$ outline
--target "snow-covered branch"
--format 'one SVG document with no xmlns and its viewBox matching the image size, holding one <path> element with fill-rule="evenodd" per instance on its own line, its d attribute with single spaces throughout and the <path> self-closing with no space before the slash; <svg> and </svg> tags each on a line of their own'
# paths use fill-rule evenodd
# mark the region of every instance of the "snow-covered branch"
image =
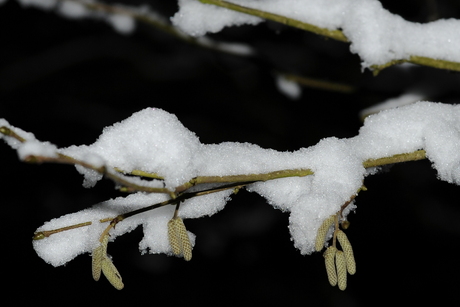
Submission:
<svg viewBox="0 0 460 307">
<path fill-rule="evenodd" d="M 144 237 L 139 246 L 142 252 L 188 255 L 183 249 L 176 250 L 171 244 L 171 229 L 175 227 L 167 225 L 173 219 L 186 219 L 212 215 L 222 210 L 234 191 L 242 188 L 260 194 L 274 207 L 290 213 L 289 228 L 295 246 L 303 255 L 321 250 L 331 237 L 344 240 L 338 224 L 345 222 L 348 214 L 355 208 L 354 200 L 366 177 L 378 173 L 378 166 L 428 158 L 438 172 L 439 179 L 456 184 L 460 184 L 460 108 L 456 106 L 425 102 L 420 102 L 413 105 L 386 111 L 368 117 L 356 137 L 347 139 L 327 138 L 320 141 L 317 145 L 292 152 L 281 152 L 246 143 L 202 144 L 194 133 L 185 128 L 175 116 L 162 110 L 151 108 L 138 112 L 121 122 L 106 128 L 95 143 L 58 149 L 50 143 L 38 141 L 34 135 L 12 126 L 4 119 L 0 120 L 0 132 L 4 140 L 17 151 L 22 160 L 34 162 L 54 162 L 75 164 L 78 171 L 84 175 L 86 188 L 94 186 L 104 175 L 129 189 L 132 194 L 105 201 L 90 208 L 49 221 L 37 229 L 34 247 L 41 258 L 55 266 L 63 265 L 81 253 L 99 251 L 108 233 L 109 242 L 140 225 L 144 227 Z M 129 178 L 112 170 L 116 168 L 133 173 L 138 172 L 155 174 L 156 179 L 148 181 L 141 178 Z M 111 263 L 107 262 L 105 274 L 119 288 L 121 280 Z M 328 226 L 325 236 L 323 222 L 334 215 L 336 221 L 333 233 Z M 318 231 L 325 237 L 318 248 Z M 189 232 L 190 247 L 194 245 L 195 237 Z M 337 270 L 344 279 L 343 272 L 337 261 Z M 341 244 L 346 255 L 348 245 Z M 339 288 L 345 287 L 342 279 Z"/>
<path fill-rule="evenodd" d="M 254 55 L 257 51 L 247 44 L 219 42 L 203 36 L 207 33 L 216 33 L 226 27 L 245 24 L 256 25 L 265 20 L 270 20 L 339 41 L 350 43 L 350 51 L 359 55 L 362 61 L 362 67 L 372 69 L 375 75 L 385 68 L 402 63 L 409 63 L 460 72 L 460 60 L 457 51 L 460 47 L 460 41 L 457 34 L 460 30 L 460 21 L 453 19 L 443 19 L 423 24 L 410 22 L 384 9 L 378 0 L 351 1 L 347 0 L 302 2 L 279 0 L 249 1 L 199 0 L 179 0 L 179 12 L 170 18 L 172 22 L 152 11 L 148 6 L 134 7 L 82 0 L 18 0 L 23 6 L 34 6 L 47 10 L 54 9 L 60 14 L 71 19 L 94 18 L 105 20 L 121 33 L 128 34 L 134 31 L 136 21 L 150 26 L 193 44 L 240 56 Z"/>
<path fill-rule="evenodd" d="M 380 2 L 376 0 L 354 1 L 347 0 L 327 1 L 308 1 L 310 2 L 277 0 L 254 1 L 194 0 L 179 0 L 180 10 L 172 19 L 173 23 L 187 33 L 194 35 L 203 35 L 208 32 L 219 32 L 225 27 L 246 24 L 254 25 L 260 23 L 263 19 L 274 21 L 337 40 L 351 43 L 350 51 L 359 55 L 362 60 L 362 68 L 372 68 L 376 73 L 387 67 L 405 62 L 451 70 L 460 71 L 460 58 L 457 51 L 460 47 L 460 40 L 458 34 L 460 30 L 460 21 L 452 19 L 448 20 L 440 20 L 424 24 L 408 22 L 399 16 L 392 14 L 383 8 Z"/>
</svg>

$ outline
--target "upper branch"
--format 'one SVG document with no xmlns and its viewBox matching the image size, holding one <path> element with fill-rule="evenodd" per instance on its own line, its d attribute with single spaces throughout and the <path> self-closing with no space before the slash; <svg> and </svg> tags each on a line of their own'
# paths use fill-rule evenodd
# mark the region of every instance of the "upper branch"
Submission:
<svg viewBox="0 0 460 307">
<path fill-rule="evenodd" d="M 332 30 L 325 28 L 323 28 L 288 17 L 252 8 L 246 7 L 222 0 L 197 0 L 206 4 L 211 4 L 235 11 L 251 15 L 280 23 L 329 38 L 344 42 L 350 42 L 350 41 L 341 30 Z M 405 62 L 442 69 L 456 71 L 460 71 L 460 63 L 451 61 L 426 57 L 416 55 L 412 55 L 407 58 L 395 60 L 389 62 L 381 65 L 372 65 L 371 67 L 374 71 L 374 75 L 376 75 L 382 70 L 388 67 Z"/>
<path fill-rule="evenodd" d="M 263 11 L 239 5 L 229 2 L 221 0 L 198 0 L 201 2 L 207 4 L 211 4 L 239 12 L 259 17 L 265 19 L 273 21 L 303 30 L 311 32 L 330 38 L 340 41 L 344 42 L 348 42 L 347 38 L 342 31 L 338 30 L 332 30 L 323 28 L 284 16 Z"/>
</svg>

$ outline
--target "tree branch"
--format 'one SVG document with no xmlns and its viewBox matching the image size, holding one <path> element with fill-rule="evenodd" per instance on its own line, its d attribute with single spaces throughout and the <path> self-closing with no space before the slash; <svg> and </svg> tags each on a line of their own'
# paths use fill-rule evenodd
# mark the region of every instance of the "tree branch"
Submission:
<svg viewBox="0 0 460 307">
<path fill-rule="evenodd" d="M 248 182 L 266 181 L 276 179 L 291 177 L 301 177 L 315 174 L 311 169 L 288 169 L 259 174 L 245 174 L 222 176 L 199 176 L 194 178 L 182 185 L 177 187 L 172 191 L 165 188 L 160 188 L 152 187 L 136 184 L 123 177 L 118 175 L 115 171 L 111 171 L 105 166 L 96 166 L 86 162 L 58 153 L 56 157 L 49 157 L 33 155 L 25 157 L 24 161 L 32 163 L 58 163 L 79 165 L 97 172 L 105 176 L 115 182 L 125 187 L 122 191 L 131 192 L 165 193 L 176 199 L 177 195 L 186 191 L 193 186 L 212 183 L 217 184 L 244 184 Z M 427 158 L 424 150 L 418 150 L 414 152 L 398 154 L 389 157 L 385 157 L 363 161 L 363 167 L 368 168 L 410 161 L 416 161 Z M 0 133 L 16 139 L 22 143 L 26 140 L 7 127 L 3 126 L 0 129 Z M 158 179 L 164 179 L 156 174 L 152 174 L 141 170 L 133 170 L 130 174 L 143 177 Z M 118 168 L 113 168 L 120 173 L 127 173 Z"/>
<path fill-rule="evenodd" d="M 275 14 L 235 4 L 222 0 L 197 0 L 203 3 L 219 6 L 224 8 L 262 18 L 264 19 L 273 21 L 323 36 L 329 38 L 344 42 L 350 42 L 341 30 L 332 30 L 325 28 L 318 27 L 314 25 L 280 15 Z M 419 56 L 415 55 L 411 55 L 408 59 L 402 59 L 396 60 L 380 65 L 372 65 L 370 69 L 374 70 L 374 75 L 377 75 L 381 70 L 394 65 L 406 62 L 440 69 L 456 71 L 460 71 L 460 63 L 450 61 Z"/>
<path fill-rule="evenodd" d="M 218 6 L 239 12 L 251 15 L 283 24 L 320 35 L 340 41 L 344 42 L 348 42 L 347 38 L 342 31 L 338 30 L 332 30 L 318 27 L 314 25 L 302 22 L 288 17 L 259 10 L 247 7 L 242 6 L 229 2 L 221 0 L 197 0 L 205 4 L 210 4 Z"/>
</svg>

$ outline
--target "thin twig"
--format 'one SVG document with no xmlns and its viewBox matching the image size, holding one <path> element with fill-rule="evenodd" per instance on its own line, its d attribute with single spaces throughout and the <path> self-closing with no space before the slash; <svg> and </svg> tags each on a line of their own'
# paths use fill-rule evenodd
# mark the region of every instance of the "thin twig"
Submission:
<svg viewBox="0 0 460 307">
<path fill-rule="evenodd" d="M 219 0 L 198 0 L 203 3 L 215 5 L 235 11 L 259 17 L 265 19 L 273 21 L 303 30 L 311 32 L 330 38 L 340 41 L 344 42 L 348 42 L 347 38 L 342 31 L 338 30 L 332 30 L 324 28 L 318 27 L 314 25 L 306 23 L 284 16 L 267 12 L 260 10 L 242 6 L 230 2 Z"/>
<path fill-rule="evenodd" d="M 209 194 L 220 192 L 230 189 L 238 189 L 255 182 L 239 182 L 241 183 L 230 184 L 214 188 L 212 188 L 200 191 L 183 193 L 177 197 L 158 203 L 138 209 L 122 214 L 112 218 L 105 218 L 98 221 L 101 223 L 110 222 L 110 224 L 103 233 L 100 238 L 102 239 L 109 232 L 111 228 L 114 228 L 117 223 L 122 221 L 127 218 L 152 210 L 169 205 L 176 205 L 176 210 L 173 217 L 177 217 L 177 210 L 181 202 L 187 199 L 199 196 L 203 196 Z M 88 226 L 92 225 L 92 222 L 84 222 L 77 224 L 73 225 L 56 229 L 50 230 L 41 231 L 34 233 L 33 240 L 40 240 L 50 236 L 54 234 L 69 230 Z"/>
</svg>

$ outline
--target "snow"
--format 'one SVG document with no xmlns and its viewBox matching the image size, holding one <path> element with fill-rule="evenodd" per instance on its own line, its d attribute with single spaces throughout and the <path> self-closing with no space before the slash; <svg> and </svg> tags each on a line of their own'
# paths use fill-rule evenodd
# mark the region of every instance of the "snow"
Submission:
<svg viewBox="0 0 460 307">
<path fill-rule="evenodd" d="M 250 8 L 286 17 L 322 28 L 333 30 L 341 30 L 350 42 L 350 51 L 359 55 L 362 61 L 362 68 L 368 68 L 374 65 L 382 65 L 392 61 L 408 59 L 412 56 L 416 56 L 456 62 L 460 62 L 460 54 L 456 51 L 460 49 L 460 21 L 453 19 L 442 19 L 424 24 L 406 21 L 401 17 L 386 10 L 378 0 L 232 0 L 227 2 L 238 4 Z M 179 9 L 170 19 L 173 25 L 188 35 L 197 36 L 202 36 L 208 33 L 216 33 L 222 31 L 225 27 L 260 24 L 264 19 L 213 5 L 204 4 L 197 0 L 178 0 Z M 41 0 L 18 0 L 24 7 L 33 6 L 47 10 L 55 9 L 63 15 L 70 18 L 80 18 L 84 17 L 101 18 L 110 24 L 117 31 L 122 34 L 131 34 L 135 28 L 135 21 L 129 14 L 96 12 L 84 8 L 82 4 L 71 1 Z M 242 54 L 253 53 L 251 47 L 235 44 L 224 45 L 218 47 Z M 128 9 L 155 18 L 155 14 L 149 12 L 148 7 L 128 8 Z M 118 5 L 113 7 L 125 8 Z"/>
<path fill-rule="evenodd" d="M 28 156 L 40 156 L 44 157 L 57 158 L 57 147 L 51 143 L 45 142 L 41 142 L 37 140 L 31 140 L 26 142 L 25 142 L 20 145 L 17 150 L 19 158 L 23 160 Z"/>
<path fill-rule="evenodd" d="M 55 9 L 58 13 L 65 17 L 73 19 L 88 18 L 102 19 L 112 26 L 115 30 L 121 34 L 131 34 L 135 29 L 135 22 L 132 16 L 125 14 L 109 13 L 99 9 L 90 9 L 85 6 L 86 1 L 68 1 L 46 0 L 17 0 L 23 7 L 34 7 L 46 10 L 51 10 Z M 140 12 L 148 12 L 148 8 L 141 8 Z M 124 6 L 114 5 L 115 8 L 122 8 Z M 91 1 L 87 3 L 92 3 Z"/>
<path fill-rule="evenodd" d="M 360 56 L 363 68 L 384 64 L 393 60 L 407 59 L 412 55 L 459 62 L 460 55 L 457 51 L 460 47 L 460 21 L 452 19 L 435 21 L 424 24 L 410 22 L 384 9 L 378 0 L 311 0 L 307 1 L 291 0 L 230 0 L 229 2 L 294 19 L 306 23 L 332 30 L 341 29 L 350 42 L 350 50 Z M 196 0 L 179 0 L 179 10 L 171 19 L 173 23 L 183 31 L 191 35 L 200 36 L 209 32 L 214 33 L 221 31 L 224 27 L 259 24 L 262 20 L 253 16 L 232 11 L 209 4 L 203 4 Z"/>
<path fill-rule="evenodd" d="M 388 110 L 367 117 L 363 127 L 362 126 L 357 137 L 350 139 L 350 142 L 359 149 L 359 154 L 362 155 L 362 159 L 372 159 L 403 153 L 411 152 L 420 149 L 425 149 L 429 155 L 431 149 L 438 152 L 442 148 L 426 147 L 431 141 L 430 137 L 435 139 L 437 134 L 441 136 L 447 133 L 455 136 L 456 132 L 459 128 L 460 112 L 458 106 L 447 105 L 438 103 L 424 102 L 419 102 L 412 105 Z M 458 140 L 451 138 L 443 141 L 453 144 Z"/>
<path fill-rule="evenodd" d="M 294 100 L 300 98 L 302 92 L 301 88 L 298 83 L 287 79 L 283 76 L 282 77 L 281 75 L 276 77 L 276 84 L 281 93 L 285 94 L 288 97 Z"/>
<path fill-rule="evenodd" d="M 186 182 L 196 175 L 196 171 L 193 167 L 193 159 L 200 147 L 199 139 L 178 121 L 177 117 L 162 110 L 150 108 L 136 113 L 124 121 L 105 128 L 102 134 L 96 142 L 89 146 L 72 146 L 61 151 L 64 154 L 82 159 L 89 154 L 95 154 L 103 158 L 107 165 L 120 168 L 127 172 L 138 169 L 165 177 L 165 188 L 173 188 Z M 93 184 L 101 178 L 88 175 L 84 178 Z"/>
<path fill-rule="evenodd" d="M 81 4 L 73 1 L 61 1 L 59 4 L 58 11 L 64 16 L 70 18 L 82 18 L 87 16 L 91 13 Z"/>
<path fill-rule="evenodd" d="M 179 0 L 178 2 L 180 9 L 171 19 L 174 25 L 178 26 L 181 30 L 190 35 L 195 36 L 201 36 L 208 32 L 215 33 L 220 31 L 227 25 L 239 25 L 248 24 L 255 25 L 263 21 L 262 19 L 255 17 L 235 12 L 227 9 L 223 9 L 212 5 L 205 5 L 195 0 Z"/>
<path fill-rule="evenodd" d="M 367 116 L 374 113 L 381 111 L 398 107 L 411 104 L 421 100 L 427 95 L 420 92 L 421 91 L 415 92 L 409 91 L 411 92 L 404 93 L 397 97 L 388 99 L 378 104 L 376 104 L 368 108 L 361 110 L 359 115 L 363 120 Z"/>
<path fill-rule="evenodd" d="M 365 177 L 378 173 L 375 169 L 369 173 L 363 166 L 364 161 L 424 149 L 433 167 L 438 171 L 438 179 L 460 185 L 460 106 L 428 102 L 418 102 L 413 104 L 384 111 L 368 116 L 356 136 L 345 140 L 331 137 L 320 140 L 318 144 L 292 152 L 281 152 L 247 143 L 226 142 L 218 144 L 202 144 L 196 135 L 183 126 L 176 116 L 160 109 L 150 108 L 135 113 L 125 120 L 106 128 L 94 144 L 57 149 L 48 143 L 39 142 L 31 135 L 9 125 L 5 120 L 1 119 L 0 123 L 27 137 L 27 141 L 19 146 L 6 136 L 2 138 L 14 148 L 29 153 L 49 155 L 57 151 L 99 166 L 104 165 L 110 169 L 119 167 L 127 171 L 138 170 L 156 173 L 164 177 L 164 186 L 172 190 L 198 176 L 223 176 L 247 174 L 259 174 L 287 169 L 310 169 L 315 173 L 309 176 L 285 178 L 253 183 L 247 186 L 248 191 L 260 194 L 271 205 L 289 214 L 289 229 L 295 246 L 303 254 L 310 254 L 315 251 L 315 239 L 317 230 L 325 219 L 336 212 L 358 192 Z M 60 217 L 44 224 L 37 231 L 49 230 L 89 221 L 91 225 L 53 235 L 46 239 L 34 241 L 34 247 L 41 258 L 55 266 L 63 264 L 82 253 L 91 252 L 107 223 L 103 224 L 97 222 L 103 218 L 111 217 L 168 200 L 169 194 L 138 193 L 109 200 L 85 210 Z M 144 236 L 139 245 L 141 252 L 172 254 L 167 237 L 167 223 L 173 216 L 174 206 L 169 205 L 132 216 L 120 222 L 110 231 L 111 240 L 143 224 Z M 233 193 L 229 190 L 187 199 L 180 205 L 179 216 L 184 219 L 211 216 L 224 208 Z M 147 185 L 163 185 L 162 181 L 147 182 L 139 178 L 135 178 L 137 184 Z M 216 186 L 214 183 L 194 187 L 189 191 Z M 343 212 L 343 218 L 357 207 L 353 204 Z M 101 177 L 85 179 L 94 183 Z M 196 237 L 190 233 L 193 245 Z"/>
<path fill-rule="evenodd" d="M 107 22 L 113 26 L 115 30 L 122 34 L 130 34 L 134 31 L 135 27 L 135 23 L 133 18 L 129 16 L 125 15 L 117 14 L 112 14 L 107 16 Z"/>
<path fill-rule="evenodd" d="M 57 0 L 18 0 L 19 3 L 25 7 L 31 6 L 38 7 L 42 9 L 49 10 L 55 7 Z"/>
<path fill-rule="evenodd" d="M 315 251 L 316 231 L 325 219 L 336 212 L 357 193 L 365 178 L 378 173 L 376 169 L 369 171 L 362 166 L 365 161 L 424 149 L 439 179 L 455 184 L 460 184 L 460 106 L 429 102 L 413 102 L 422 99 L 420 94 L 409 92 L 366 112 L 380 111 L 367 117 L 358 134 L 350 139 L 325 138 L 313 146 L 292 152 L 281 152 L 247 143 L 226 142 L 218 144 L 203 144 L 195 134 L 184 127 L 176 116 L 160 109 L 150 108 L 135 113 L 130 117 L 105 129 L 93 144 L 58 149 L 55 145 L 37 140 L 34 135 L 12 126 L 5 119 L 0 119 L 0 126 L 7 127 L 26 140 L 22 142 L 0 133 L 0 138 L 17 151 L 21 160 L 30 155 L 56 157 L 57 153 L 65 154 L 97 167 L 105 166 L 112 173 L 116 167 L 128 172 L 136 170 L 157 174 L 165 179 L 148 181 L 138 178 L 126 179 L 137 184 L 152 187 L 163 187 L 172 191 L 199 176 L 222 176 L 260 174 L 281 170 L 310 169 L 315 173 L 309 176 L 278 179 L 250 184 L 246 189 L 265 198 L 270 205 L 289 214 L 289 230 L 295 247 L 303 254 L 310 254 Z M 350 50 L 361 57 L 363 68 L 415 55 L 460 62 L 460 20 L 440 20 L 424 24 L 409 22 L 389 12 L 377 0 L 257 0 L 231 2 L 281 15 L 328 29 L 341 29 L 350 42 Z M 125 197 L 111 199 L 84 210 L 51 220 L 36 230 L 44 231 L 86 222 L 92 225 L 61 232 L 32 243 L 40 258 L 55 266 L 63 265 L 80 254 L 91 252 L 98 244 L 98 238 L 109 223 L 99 223 L 100 219 L 112 217 L 168 200 L 170 195 L 138 192 Z M 218 32 L 228 26 L 255 25 L 264 21 L 259 18 L 191 0 L 179 0 L 179 10 L 170 20 L 183 31 L 194 36 Z M 126 218 L 110 231 L 110 241 L 142 225 L 144 236 L 139 245 L 140 252 L 172 254 L 167 235 L 167 223 L 173 216 L 174 206 L 169 205 Z M 224 209 L 233 192 L 229 190 L 191 198 L 180 204 L 179 216 L 184 219 L 211 216 Z M 102 17 L 122 33 L 130 33 L 134 28 L 134 21 L 130 16 L 111 14 L 93 14 L 76 4 L 58 2 L 57 10 L 63 15 L 71 18 Z M 95 171 L 77 165 L 77 171 L 84 175 L 84 187 L 92 187 L 104 176 Z M 36 6 L 47 10 L 56 8 L 56 0 L 18 0 L 24 6 Z M 295 98 L 299 88 L 279 78 L 278 86 L 285 93 Z M 255 51 L 244 45 L 223 45 L 218 47 L 247 55 Z M 344 212 L 344 217 L 357 207 L 352 203 Z M 195 236 L 190 233 L 191 243 L 195 245 Z M 200 38 L 202 43 L 211 44 L 207 39 Z M 200 188 L 215 187 L 214 183 Z"/>
<path fill-rule="evenodd" d="M 5 127 L 11 130 L 18 135 L 19 135 L 27 141 L 31 141 L 35 140 L 35 138 L 34 134 L 25 131 L 19 128 L 14 127 L 8 123 L 9 122 L 2 118 L 0 118 L 0 127 Z M 20 142 L 14 138 L 5 137 L 3 134 L 0 134 L 0 139 L 3 139 L 8 145 L 14 149 L 18 149 L 21 144 L 21 142 Z"/>
<path fill-rule="evenodd" d="M 99 245 L 98 241 L 101 234 L 108 225 L 108 223 L 99 223 L 99 219 L 114 217 L 120 214 L 166 200 L 166 196 L 162 194 L 147 194 L 137 193 L 124 197 L 120 197 L 106 201 L 84 210 L 51 220 L 36 230 L 38 231 L 49 230 L 86 222 L 93 222 L 90 226 L 83 227 L 62 232 L 56 235 L 52 235 L 45 239 L 41 240 L 34 240 L 33 245 L 38 255 L 46 261 L 54 266 L 59 266 L 64 264 L 71 260 L 80 254 L 90 252 Z M 156 250 L 162 252 L 167 252 L 167 238 L 163 238 L 156 233 L 162 232 L 163 224 L 166 229 L 166 223 L 161 223 L 168 215 L 172 216 L 174 208 L 169 206 L 131 218 L 127 218 L 117 225 L 110 233 L 110 241 L 112 241 L 118 236 L 133 230 L 144 223 L 144 234 L 148 237 L 153 237 L 159 239 Z M 148 248 L 147 244 L 144 248 Z"/>
</svg>

